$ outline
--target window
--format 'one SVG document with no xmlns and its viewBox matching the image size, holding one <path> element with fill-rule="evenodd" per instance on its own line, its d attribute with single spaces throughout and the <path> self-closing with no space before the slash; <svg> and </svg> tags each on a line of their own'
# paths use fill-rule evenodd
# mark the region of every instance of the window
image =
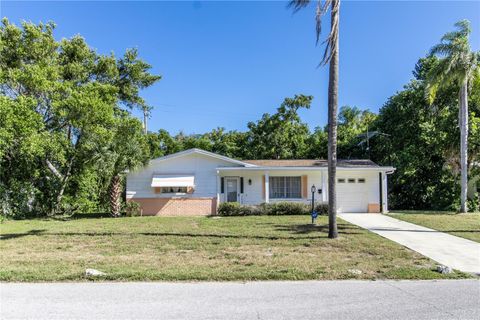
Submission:
<svg viewBox="0 0 480 320">
<path fill-rule="evenodd" d="M 160 189 L 160 193 L 187 193 L 188 189 L 188 187 L 161 187 Z"/>
<path fill-rule="evenodd" d="M 355 179 L 353 178 L 349 178 L 348 181 L 348 183 L 355 183 Z"/>
<path fill-rule="evenodd" d="M 345 179 L 341 178 L 340 178 L 336 180 L 338 181 L 336 182 L 341 183 L 345 183 Z"/>
<path fill-rule="evenodd" d="M 360 178 L 356 181 L 359 183 L 365 183 L 365 179 L 364 178 Z"/>
<path fill-rule="evenodd" d="M 301 198 L 301 177 L 300 176 L 296 177 L 269 177 L 269 190 L 270 198 L 275 199 Z"/>
</svg>

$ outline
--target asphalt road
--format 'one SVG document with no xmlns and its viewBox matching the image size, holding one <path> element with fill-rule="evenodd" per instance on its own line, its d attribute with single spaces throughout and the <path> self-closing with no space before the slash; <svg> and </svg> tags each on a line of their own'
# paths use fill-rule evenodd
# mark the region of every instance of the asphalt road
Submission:
<svg viewBox="0 0 480 320">
<path fill-rule="evenodd" d="M 214 283 L 163 283 L 159 282 L 141 283 L 0 283 L 0 319 L 204 319 L 480 319 L 480 280 L 445 280 L 443 281 L 337 281 Z"/>
</svg>

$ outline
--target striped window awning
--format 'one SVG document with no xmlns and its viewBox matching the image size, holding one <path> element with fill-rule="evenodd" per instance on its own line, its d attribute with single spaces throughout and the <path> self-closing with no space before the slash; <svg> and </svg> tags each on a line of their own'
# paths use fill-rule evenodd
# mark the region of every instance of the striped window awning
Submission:
<svg viewBox="0 0 480 320">
<path fill-rule="evenodd" d="M 190 175 L 153 175 L 152 181 L 151 183 L 151 187 L 194 187 L 194 176 Z"/>
</svg>

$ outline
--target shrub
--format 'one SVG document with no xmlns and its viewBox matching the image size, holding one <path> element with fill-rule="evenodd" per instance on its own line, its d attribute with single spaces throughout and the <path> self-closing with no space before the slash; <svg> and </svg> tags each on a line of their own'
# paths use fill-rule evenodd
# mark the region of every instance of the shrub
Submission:
<svg viewBox="0 0 480 320">
<path fill-rule="evenodd" d="M 240 216 L 257 215 L 261 214 L 259 208 L 254 206 L 242 205 L 236 202 L 227 202 L 225 203 L 221 203 L 219 206 L 218 210 L 218 214 L 222 216 Z"/>
<path fill-rule="evenodd" d="M 272 203 L 264 203 L 260 206 L 262 214 L 269 215 L 304 215 L 310 213 L 310 208 L 307 204 L 298 202 L 276 202 Z"/>
<path fill-rule="evenodd" d="M 239 203 L 235 202 L 225 202 L 220 204 L 217 211 L 219 215 L 224 216 L 236 216 L 240 215 L 241 210 L 241 206 Z"/>
<path fill-rule="evenodd" d="M 473 198 L 467 200 L 468 211 L 471 212 L 476 212 L 480 211 L 480 197 L 478 193 L 475 193 Z"/>
<path fill-rule="evenodd" d="M 315 210 L 318 214 L 319 215 L 328 215 L 328 204 L 318 203 L 315 206 Z"/>
<path fill-rule="evenodd" d="M 138 216 L 140 216 L 141 212 L 141 208 L 139 203 L 134 201 L 130 201 L 125 204 L 125 215 L 129 217 Z"/>
<path fill-rule="evenodd" d="M 309 215 L 311 212 L 311 205 L 309 204 L 298 202 L 284 202 L 264 203 L 258 206 L 242 205 L 236 202 L 228 202 L 219 204 L 218 213 L 221 216 L 238 216 L 261 215 Z M 328 214 L 328 205 L 317 203 L 315 209 L 319 215 L 324 215 Z"/>
</svg>

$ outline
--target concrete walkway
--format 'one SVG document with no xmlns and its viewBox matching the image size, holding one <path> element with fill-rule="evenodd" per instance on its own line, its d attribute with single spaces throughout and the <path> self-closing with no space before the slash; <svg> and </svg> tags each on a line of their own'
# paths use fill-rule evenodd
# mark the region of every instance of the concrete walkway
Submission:
<svg viewBox="0 0 480 320">
<path fill-rule="evenodd" d="M 443 265 L 465 272 L 480 274 L 480 243 L 451 235 L 421 226 L 403 221 L 379 214 L 338 214 L 340 218 L 400 244 L 434 260 Z"/>
<path fill-rule="evenodd" d="M 385 320 L 390 319 L 480 319 L 480 280 L 408 281 L 342 281 L 249 282 L 245 283 L 231 282 L 169 283 L 156 282 L 128 283 L 0 283 L 0 319 L 113 319 L 117 320 L 128 319 L 227 319 L 231 320 L 252 319 L 313 319 L 340 319 L 344 320 L 371 319 Z"/>
</svg>

